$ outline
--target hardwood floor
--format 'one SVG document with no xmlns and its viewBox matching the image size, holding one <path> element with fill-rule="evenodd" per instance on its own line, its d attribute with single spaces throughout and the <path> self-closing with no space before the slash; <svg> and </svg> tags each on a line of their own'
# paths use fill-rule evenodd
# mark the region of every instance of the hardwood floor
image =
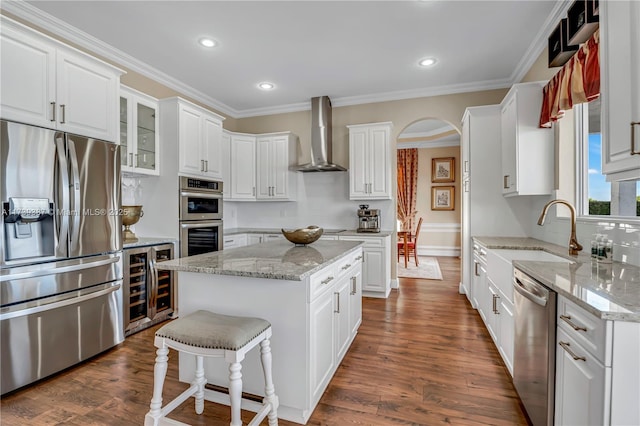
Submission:
<svg viewBox="0 0 640 426">
<path fill-rule="evenodd" d="M 440 257 L 439 261 L 444 279 L 439 281 L 400 278 L 400 290 L 393 290 L 389 299 L 364 298 L 363 323 L 353 344 L 309 421 L 308 425 L 430 425 L 441 424 L 464 425 L 528 425 L 507 371 L 477 312 L 472 309 L 464 296 L 457 293 L 461 262 L 456 258 Z M 152 340 L 155 327 L 129 337 L 119 346 L 95 358 L 27 388 L 4 396 L 0 402 L 0 425 L 142 425 L 152 392 L 154 351 Z M 194 413 L 192 401 L 187 401 L 172 414 L 172 418 L 195 425 L 224 425 L 229 423 L 229 407 L 205 403 L 205 412 L 200 417 Z M 177 357 L 172 351 L 165 386 L 165 402 L 176 396 L 187 386 L 177 381 Z M 253 413 L 243 412 L 243 421 L 248 422 Z M 280 425 L 287 426 L 296 424 L 281 420 Z"/>
</svg>

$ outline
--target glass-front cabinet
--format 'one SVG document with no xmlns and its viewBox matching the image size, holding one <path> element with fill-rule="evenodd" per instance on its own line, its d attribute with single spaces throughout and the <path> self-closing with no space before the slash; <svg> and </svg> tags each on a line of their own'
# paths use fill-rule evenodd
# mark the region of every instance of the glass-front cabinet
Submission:
<svg viewBox="0 0 640 426">
<path fill-rule="evenodd" d="M 158 126 L 159 122 L 158 111 L 158 101 L 154 98 L 125 86 L 121 86 L 120 95 L 120 138 L 122 171 L 126 172 L 150 175 L 159 175 L 159 141 Z"/>
</svg>

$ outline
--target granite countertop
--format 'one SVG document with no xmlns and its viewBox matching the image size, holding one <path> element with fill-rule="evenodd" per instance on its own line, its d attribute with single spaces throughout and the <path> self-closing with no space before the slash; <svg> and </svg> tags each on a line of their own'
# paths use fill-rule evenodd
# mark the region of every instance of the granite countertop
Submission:
<svg viewBox="0 0 640 426">
<path fill-rule="evenodd" d="M 171 238 L 165 237 L 166 238 L 158 237 L 138 237 L 138 241 L 124 241 L 123 248 L 126 249 L 154 245 L 169 243 L 177 243 L 177 240 Z"/>
<path fill-rule="evenodd" d="M 384 237 L 392 234 L 394 232 L 382 230 L 377 233 L 361 233 L 354 229 L 337 229 L 325 228 L 322 235 L 355 236 Z M 251 233 L 268 234 L 281 234 L 281 228 L 230 228 L 228 229 L 224 229 L 224 234 L 229 236 L 239 234 Z M 284 227 L 285 230 L 296 229 L 296 227 Z"/>
<path fill-rule="evenodd" d="M 295 281 L 301 281 L 314 273 L 347 254 L 356 250 L 363 245 L 359 241 L 345 241 L 319 240 L 307 246 L 296 246 L 287 240 L 277 240 L 269 242 L 182 258 L 161 262 L 155 266 L 160 269 L 221 275 L 227 275 Z"/>
<path fill-rule="evenodd" d="M 601 319 L 640 322 L 640 267 L 618 262 L 607 264 L 600 263 L 591 260 L 590 255 L 583 250 L 578 256 L 569 256 L 567 247 L 560 246 L 531 238 L 493 237 L 473 237 L 475 241 L 489 249 L 517 249 L 542 250 L 572 260 L 572 262 L 549 262 L 514 260 L 512 265 Z"/>
</svg>

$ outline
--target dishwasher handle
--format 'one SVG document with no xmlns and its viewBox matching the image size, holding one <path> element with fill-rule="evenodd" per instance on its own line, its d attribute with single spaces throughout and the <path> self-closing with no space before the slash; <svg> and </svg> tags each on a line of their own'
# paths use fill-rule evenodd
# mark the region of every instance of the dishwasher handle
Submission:
<svg viewBox="0 0 640 426">
<path fill-rule="evenodd" d="M 539 284 L 528 280 L 524 281 L 517 277 L 513 277 L 514 285 L 514 289 L 523 296 L 528 299 L 541 306 L 546 306 L 549 299 L 548 294 L 548 290 Z M 533 287 L 540 290 L 542 292 L 546 293 L 546 295 L 537 295 L 530 291 L 527 287 Z"/>
</svg>

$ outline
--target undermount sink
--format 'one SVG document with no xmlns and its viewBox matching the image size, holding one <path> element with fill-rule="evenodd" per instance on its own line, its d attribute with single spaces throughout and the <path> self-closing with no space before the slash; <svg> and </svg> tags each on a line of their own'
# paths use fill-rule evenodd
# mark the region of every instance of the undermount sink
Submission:
<svg viewBox="0 0 640 426">
<path fill-rule="evenodd" d="M 500 256 L 509 261 L 517 260 L 530 261 L 560 262 L 567 263 L 574 263 L 573 260 L 558 256 L 542 250 L 530 250 L 508 249 L 497 249 L 499 250 L 494 250 L 498 256 Z"/>
</svg>

